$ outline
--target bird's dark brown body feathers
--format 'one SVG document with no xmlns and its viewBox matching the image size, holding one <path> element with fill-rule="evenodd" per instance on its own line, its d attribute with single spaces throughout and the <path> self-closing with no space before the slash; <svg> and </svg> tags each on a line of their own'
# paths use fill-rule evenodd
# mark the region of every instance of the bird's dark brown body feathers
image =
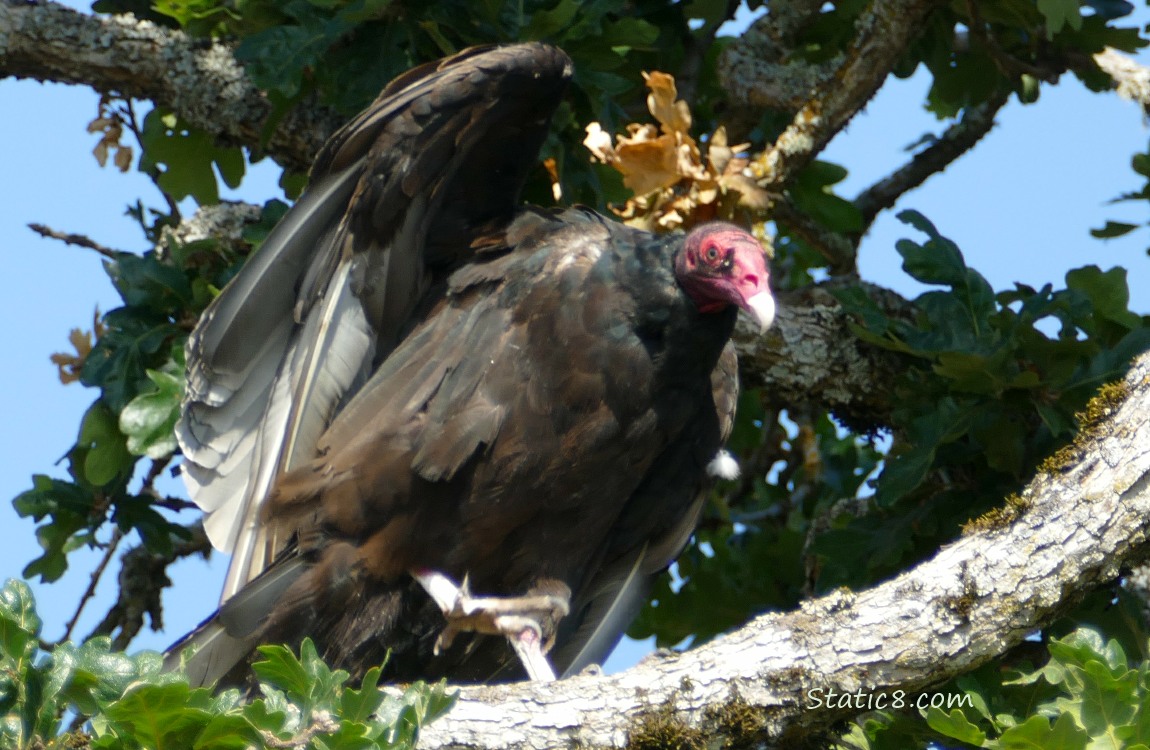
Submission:
<svg viewBox="0 0 1150 750">
<path fill-rule="evenodd" d="M 409 574 L 413 570 L 437 570 L 487 596 L 570 591 L 572 612 L 558 623 L 552 658 L 561 673 L 603 658 L 641 604 L 648 579 L 671 562 L 693 530 L 708 481 L 706 468 L 730 430 L 737 390 L 734 355 L 728 343 L 737 307 L 704 313 L 680 283 L 684 237 L 656 238 L 579 208 L 553 213 L 517 207 L 517 196 L 571 68 L 555 48 L 531 44 L 469 52 L 410 72 L 388 86 L 375 105 L 335 136 L 318 157 L 310 188 L 254 261 L 209 311 L 189 346 L 189 396 L 181 435 L 201 505 L 238 518 L 216 529 L 246 566 L 231 579 L 237 594 L 183 644 L 202 647 L 189 669 L 201 681 L 239 678 L 254 644 L 314 638 L 327 660 L 359 675 L 391 653 L 387 677 L 400 680 L 446 676 L 459 680 L 509 679 L 521 674 L 503 638 L 467 634 L 437 656 L 432 651 L 444 617 Z M 227 482 L 239 470 L 246 482 Z"/>
</svg>

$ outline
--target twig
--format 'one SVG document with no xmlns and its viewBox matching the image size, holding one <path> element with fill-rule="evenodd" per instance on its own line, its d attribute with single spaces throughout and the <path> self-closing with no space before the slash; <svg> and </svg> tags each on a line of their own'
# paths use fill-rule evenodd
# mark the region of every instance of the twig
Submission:
<svg viewBox="0 0 1150 750">
<path fill-rule="evenodd" d="M 205 558 L 210 555 L 211 546 L 200 522 L 187 527 L 191 535 L 190 539 L 174 541 L 169 554 L 156 553 L 141 545 L 124 553 L 119 579 L 119 595 L 117 601 L 89 636 L 108 635 L 119 629 L 112 643 L 114 648 L 125 649 L 142 627 L 145 613 L 149 616 L 152 628 L 157 630 L 162 627 L 162 614 L 161 597 L 163 590 L 171 584 L 166 572 L 169 565 L 179 559 L 201 553 Z"/>
<path fill-rule="evenodd" d="M 176 512 L 193 509 L 199 507 L 192 502 L 177 497 L 167 496 L 155 496 L 152 505 Z"/>
<path fill-rule="evenodd" d="M 997 114 L 1007 101 L 1008 94 L 1000 93 L 980 105 L 967 109 L 960 120 L 949 128 L 931 145 L 916 155 L 904 166 L 863 191 L 854 201 L 862 215 L 864 228 L 859 237 L 870 227 L 879 212 L 893 206 L 902 195 L 921 184 L 932 175 L 943 170 L 964 153 L 973 147 L 992 129 Z"/>
<path fill-rule="evenodd" d="M 143 480 L 139 494 L 149 496 L 152 500 L 151 505 L 175 512 L 196 508 L 195 504 L 182 498 L 160 495 L 155 489 L 154 484 L 156 480 L 171 463 L 175 455 L 169 455 L 164 458 L 153 460 Z"/>
<path fill-rule="evenodd" d="M 144 478 L 142 483 L 141 492 L 147 492 L 148 494 L 155 495 L 154 484 L 156 480 L 173 459 L 174 455 L 169 455 L 161 459 L 156 459 L 152 461 L 148 472 Z"/>
<path fill-rule="evenodd" d="M 57 643 L 62 643 L 70 639 L 73 631 L 86 605 L 92 598 L 105 570 L 123 537 L 120 528 L 115 528 L 111 539 L 100 562 L 91 575 L 89 584 L 81 598 L 74 614 L 66 625 L 64 633 Z"/>
<path fill-rule="evenodd" d="M 267 747 L 282 750 L 307 747 L 316 734 L 328 734 L 333 733 L 339 729 L 339 725 L 327 711 L 318 711 L 313 714 L 311 724 L 289 740 L 282 740 L 270 731 L 264 730 L 260 732 L 264 743 Z"/>
<path fill-rule="evenodd" d="M 33 231 L 47 238 L 59 240 L 68 244 L 91 249 L 108 259 L 115 260 L 121 251 L 116 251 L 98 243 L 84 235 L 72 233 L 66 233 L 58 231 L 39 223 L 31 223 L 27 226 Z"/>
<path fill-rule="evenodd" d="M 844 235 L 827 230 L 817 224 L 808 215 L 787 199 L 775 201 L 772 210 L 772 218 L 787 228 L 792 234 L 796 235 L 822 255 L 828 261 L 829 271 L 833 277 L 857 274 L 856 263 L 857 246 L 851 239 Z"/>
</svg>

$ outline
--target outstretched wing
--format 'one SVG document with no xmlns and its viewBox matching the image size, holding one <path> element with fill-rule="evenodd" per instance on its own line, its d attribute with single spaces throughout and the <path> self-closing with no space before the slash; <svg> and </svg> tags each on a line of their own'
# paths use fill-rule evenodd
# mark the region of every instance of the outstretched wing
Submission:
<svg viewBox="0 0 1150 750">
<path fill-rule="evenodd" d="M 276 227 L 257 254 L 207 310 L 187 344 L 188 390 L 177 434 L 185 456 L 185 476 L 192 498 L 206 513 L 205 528 L 215 546 L 233 555 L 222 599 L 226 599 L 259 574 L 283 546 L 290 531 L 261 524 L 261 507 L 275 477 L 315 457 L 317 440 L 337 412 L 404 335 L 425 291 L 470 252 L 477 239 L 510 219 L 571 72 L 570 59 L 554 47 L 533 43 L 504 47 L 475 48 L 407 72 L 387 86 L 373 105 L 333 136 L 318 155 L 307 191 Z"/>
</svg>

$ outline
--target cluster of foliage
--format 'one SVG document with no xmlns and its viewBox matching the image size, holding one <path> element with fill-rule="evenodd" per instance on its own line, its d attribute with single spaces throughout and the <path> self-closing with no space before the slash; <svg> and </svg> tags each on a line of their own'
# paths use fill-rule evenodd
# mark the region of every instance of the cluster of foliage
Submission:
<svg viewBox="0 0 1150 750">
<path fill-rule="evenodd" d="M 1043 666 L 1035 668 L 1024 662 L 1004 673 L 1001 665 L 983 667 L 934 692 L 959 696 L 961 705 L 947 710 L 937 706 L 920 709 L 915 716 L 884 711 L 874 713 L 842 739 L 839 750 L 881 750 L 923 746 L 931 743 L 938 747 L 962 746 L 1003 750 L 1032 747 L 1047 750 L 1125 749 L 1142 750 L 1150 747 L 1150 664 L 1144 657 L 1150 644 L 1144 639 L 1134 646 L 1142 659 L 1131 660 L 1118 639 L 1105 640 L 1096 629 L 1080 628 L 1063 637 L 1051 639 L 1042 650 Z"/>
<path fill-rule="evenodd" d="M 98 534 L 109 523 L 121 534 L 135 530 L 152 552 L 170 555 L 174 539 L 188 537 L 188 530 L 160 511 L 179 510 L 186 501 L 157 497 L 149 482 L 133 482 L 144 459 L 152 460 L 147 475 L 153 479 L 173 457 L 176 449 L 174 430 L 183 391 L 185 340 L 205 306 L 238 270 L 250 250 L 260 242 L 286 208 L 278 202 L 267 206 L 260 220 L 245 227 L 245 241 L 229 244 L 213 238 L 181 243 L 171 232 L 156 232 L 157 248 L 140 255 L 118 251 L 103 266 L 124 303 L 96 320 L 92 335 L 76 330 L 70 337 L 76 353 L 54 355 L 64 382 L 76 381 L 100 392 L 82 419 L 78 438 L 66 455 L 69 479 L 33 476 L 33 487 L 13 500 L 17 513 L 41 523 L 36 532 L 44 553 L 25 568 L 24 576 L 56 581 L 67 569 L 67 553 L 82 546 L 97 546 L 107 542 Z"/>
<path fill-rule="evenodd" d="M 770 202 L 767 192 L 755 182 L 749 170 L 750 160 L 741 155 L 751 144 L 730 146 L 723 126 L 707 137 L 706 160 L 698 143 L 691 133 L 692 117 L 688 103 L 679 99 L 674 77 L 658 71 L 643 74 L 650 92 L 647 98 L 648 109 L 658 124 L 628 124 L 628 135 L 612 138 L 597 121 L 586 126 L 587 136 L 583 142 L 599 162 L 610 165 L 622 175 L 624 187 L 633 193 L 622 208 L 613 209 L 627 224 L 650 231 L 687 229 L 696 224 L 719 219 L 760 225 Z"/>
<path fill-rule="evenodd" d="M 858 289 L 839 283 L 837 294 L 861 339 L 905 358 L 906 368 L 893 387 L 897 407 L 884 425 L 845 424 L 816 406 L 776 403 L 763 391 L 744 392 L 731 444 L 744 465 L 744 479 L 720 486 L 693 542 L 631 631 L 666 645 L 704 640 L 766 610 L 793 607 L 801 598 L 839 586 L 864 587 L 923 558 L 1023 485 L 1046 455 L 1071 438 L 1088 397 L 1150 343 L 1148 320 L 1130 311 L 1124 270 L 1088 266 L 1067 273 L 1065 288 L 995 290 L 923 216 L 907 212 L 908 233 L 926 237 L 898 245 L 907 274 L 932 288 L 913 301 L 911 316 L 891 317 Z M 574 84 L 545 148 L 566 200 L 616 206 L 625 220 L 645 226 L 672 228 L 719 216 L 756 223 L 761 235 L 771 202 L 785 201 L 810 227 L 775 222 L 773 274 L 779 288 L 794 289 L 854 270 L 810 238 L 812 228 L 855 245 L 868 220 L 858 205 L 833 191 L 847 173 L 838 165 L 814 161 L 779 196 L 765 192 L 763 148 L 790 122 L 790 111 L 736 112 L 717 81 L 716 60 L 729 40 L 715 35 L 737 4 L 712 0 L 672 3 L 661 0 L 500 0 L 409 3 L 393 0 L 97 0 L 99 12 L 131 12 L 199 37 L 230 38 L 255 83 L 275 102 L 277 116 L 306 101 L 350 115 L 368 103 L 391 77 L 416 64 L 474 45 L 540 38 L 563 47 L 575 60 Z M 106 530 L 137 531 L 148 547 L 163 554 L 187 531 L 163 513 L 181 501 L 156 497 L 148 482 L 174 458 L 173 428 L 181 398 L 184 342 L 198 315 L 282 214 L 283 204 L 269 204 L 240 242 L 182 241 L 173 232 L 185 197 L 203 206 L 219 201 L 219 183 L 240 184 L 252 153 L 219 145 L 159 107 L 138 121 L 130 104 L 105 99 L 93 127 L 101 156 L 125 170 L 138 152 L 137 168 L 155 179 L 164 208 L 133 207 L 152 251 L 113 254 L 104 265 L 124 304 L 100 317 L 91 334 L 73 333 L 74 354 L 57 356 L 62 375 L 99 391 L 68 454 L 68 480 L 41 476 L 14 503 L 21 514 L 36 519 L 43 553 L 24 574 L 57 580 L 73 548 L 108 545 Z M 353 692 L 305 651 L 301 661 L 275 648 L 266 653 L 264 702 L 247 709 L 229 692 L 215 698 L 160 673 L 156 656 L 120 657 L 101 640 L 41 653 L 27 594 L 10 584 L 0 605 L 0 702 L 5 717 L 0 742 L 22 747 L 59 733 L 62 710 L 93 719 L 94 746 L 116 746 L 123 736 L 158 737 L 154 732 L 200 733 L 197 747 L 233 747 L 225 737 L 294 736 L 321 710 L 341 715 L 346 746 L 315 735 L 315 747 L 367 747 L 385 736 L 392 739 L 442 708 L 442 695 L 421 691 L 376 725 L 361 710 L 380 696 L 373 683 Z M 934 78 L 925 105 L 943 121 L 1012 93 L 1027 104 L 1037 99 L 1041 83 L 1107 46 L 1130 51 L 1145 44 L 1137 29 L 1117 25 L 1133 8 L 1121 0 L 1007 0 L 940 7 L 895 72 L 905 76 L 923 65 Z M 1121 650 L 1079 633 L 1048 643 L 1053 666 L 1005 688 L 989 668 L 963 678 L 958 687 L 982 696 L 977 710 L 926 718 L 877 715 L 851 739 L 863 747 L 921 746 L 933 736 L 994 748 L 1041 736 L 1044 748 L 1099 737 L 1092 701 L 1102 685 L 1125 708 L 1140 696 Z M 791 65 L 820 65 L 845 53 L 867 2 L 847 0 L 825 10 L 788 40 Z M 1125 741 L 1144 741 L 1143 712 L 1106 710 L 1118 722 L 1101 730 Z M 1110 636 L 1118 625 L 1084 604 L 1068 622 L 1094 622 Z M 540 168 L 527 197 L 545 205 L 553 195 L 548 174 Z M 1091 89 L 1106 90 L 1110 81 L 1089 63 L 1072 69 Z M 140 701 L 172 711 L 150 727 L 136 726 Z M 302 687 L 303 674 L 322 677 L 322 699 Z M 1144 632 L 1124 642 L 1127 654 L 1145 648 Z M 1150 174 L 1144 154 L 1133 161 L 1136 173 Z M 956 26 L 970 30 L 965 45 L 955 43 Z M 297 174 L 285 182 L 291 194 L 303 184 Z M 1108 225 L 1098 236 L 1113 236 L 1125 227 Z"/>
<path fill-rule="evenodd" d="M 359 687 L 347 686 L 348 673 L 329 669 L 317 655 L 313 643 L 305 641 L 298 656 L 282 646 L 262 647 L 263 660 L 254 664 L 259 697 L 249 701 L 237 688 L 218 692 L 189 686 L 183 674 L 164 670 L 162 655 L 145 651 L 132 656 L 111 649 L 107 637 L 94 638 L 79 646 L 67 641 L 44 653 L 39 641 L 41 625 L 27 584 L 10 579 L 0 591 L 0 746 L 13 750 L 53 748 L 133 749 L 194 748 L 201 750 L 240 750 L 244 748 L 285 747 L 320 750 L 412 750 L 420 728 L 449 709 L 453 701 L 443 685 L 412 684 L 402 691 L 378 687 L 379 669 L 369 670 Z"/>
<path fill-rule="evenodd" d="M 1113 203 L 1131 202 L 1135 203 L 1150 202 L 1150 152 L 1134 154 L 1131 160 L 1131 166 L 1134 173 L 1145 182 L 1140 189 L 1124 193 L 1113 199 Z M 1091 234 L 1098 239 L 1109 239 L 1123 236 L 1139 229 L 1140 225 L 1110 220 L 1103 227 L 1091 230 Z M 1150 221 L 1141 225 L 1143 227 L 1150 226 Z M 1146 252 L 1150 255 L 1150 247 Z"/>
<path fill-rule="evenodd" d="M 967 266 L 959 249 L 919 214 L 907 211 L 901 218 L 929 237 L 923 245 L 904 239 L 898 246 L 907 273 L 924 284 L 941 286 L 914 299 L 915 319 L 892 318 L 858 287 L 838 290 L 839 300 L 856 319 L 855 333 L 868 343 L 906 355 L 906 367 L 892 387 L 897 405 L 891 416 L 891 446 L 881 457 L 875 440 L 844 429 L 825 414 L 771 414 L 766 394 L 751 392 L 740 403 L 740 420 L 729 444 L 749 465 L 780 464 L 771 483 L 756 472 L 745 486 L 721 488 L 709 522 L 677 565 L 680 580 L 665 579 L 655 593 L 656 601 L 630 631 L 637 637 L 656 635 L 662 645 L 673 645 L 692 635 L 697 641 L 720 633 L 769 608 L 793 608 L 802 597 L 843 586 L 864 587 L 924 558 L 1027 482 L 1041 460 L 1076 434 L 1079 413 L 1100 386 L 1121 376 L 1132 356 L 1150 347 L 1150 320 L 1130 311 L 1125 269 L 1088 266 L 1067 272 L 1065 289 L 1020 286 L 996 294 L 982 276 Z M 882 458 L 882 472 L 872 478 Z"/>
</svg>

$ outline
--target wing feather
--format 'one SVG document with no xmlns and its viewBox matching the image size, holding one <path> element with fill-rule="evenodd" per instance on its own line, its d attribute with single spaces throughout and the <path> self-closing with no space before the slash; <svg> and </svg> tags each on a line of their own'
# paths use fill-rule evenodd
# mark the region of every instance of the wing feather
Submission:
<svg viewBox="0 0 1150 750">
<path fill-rule="evenodd" d="M 570 676 L 606 658 L 645 604 L 655 578 L 676 559 L 690 539 L 706 501 L 711 482 L 704 468 L 728 437 L 732 429 L 738 397 L 737 359 L 733 347 L 728 343 L 711 376 L 714 412 L 703 415 L 701 423 L 690 429 L 655 462 L 639 490 L 633 495 L 617 526 L 605 562 L 595 572 L 581 600 L 574 605 L 571 620 L 562 624 L 552 656 L 562 676 Z M 645 519 L 659 519 L 663 524 L 659 529 L 631 525 L 629 514 Z M 656 503 L 660 510 L 653 515 L 648 508 Z"/>
<path fill-rule="evenodd" d="M 477 48 L 410 71 L 391 83 L 371 107 L 332 137 L 316 159 L 311 185 L 237 277 L 210 306 L 188 343 L 188 390 L 178 436 L 186 457 L 185 475 L 193 500 L 210 514 L 205 524 L 214 545 L 234 555 L 223 599 L 254 578 L 275 557 L 291 530 L 265 526 L 260 510 L 276 477 L 315 457 L 317 439 L 336 414 L 411 327 L 410 317 L 428 288 L 468 252 L 478 231 L 510 218 L 572 68 L 569 59 L 557 49 L 534 43 L 505 47 Z M 476 428 L 481 434 L 491 426 L 478 419 Z"/>
</svg>

